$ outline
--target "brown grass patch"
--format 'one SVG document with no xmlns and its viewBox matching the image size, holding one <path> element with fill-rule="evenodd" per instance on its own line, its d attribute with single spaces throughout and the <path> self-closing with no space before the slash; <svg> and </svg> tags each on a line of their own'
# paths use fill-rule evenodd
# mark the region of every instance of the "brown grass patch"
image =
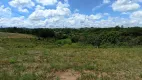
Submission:
<svg viewBox="0 0 142 80">
<path fill-rule="evenodd" d="M 80 73 L 72 70 L 68 70 L 64 72 L 60 72 L 60 71 L 55 73 L 55 75 L 59 77 L 60 79 L 61 80 L 76 80 L 80 77 Z"/>
</svg>

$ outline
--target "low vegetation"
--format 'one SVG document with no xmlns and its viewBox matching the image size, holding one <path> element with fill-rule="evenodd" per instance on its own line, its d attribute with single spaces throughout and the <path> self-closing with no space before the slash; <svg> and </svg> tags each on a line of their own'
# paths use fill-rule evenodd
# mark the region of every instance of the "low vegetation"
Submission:
<svg viewBox="0 0 142 80">
<path fill-rule="evenodd" d="M 73 43 L 71 39 L 69 38 L 56 40 L 52 38 L 43 39 L 39 39 L 35 37 L 25 38 L 26 37 L 20 38 L 6 38 L 0 37 L 0 79 L 3 80 L 141 80 L 142 78 L 142 53 L 142 49 L 141 47 L 127 48 L 96 48 L 92 45 L 88 44 L 77 43 Z M 6 34 L 8 33 L 0 33 L 0 35 Z M 20 35 L 22 34 L 17 34 Z"/>
<path fill-rule="evenodd" d="M 37 29 L 15 28 L 17 27 L 11 28 L 0 28 L 0 79 L 3 80 L 141 80 L 142 78 L 142 40 L 142 28 L 139 27 L 127 28 L 117 26 L 114 28 L 92 28 L 70 29 L 67 28 L 63 29 Z M 19 34 L 23 32 L 25 34 Z"/>
</svg>

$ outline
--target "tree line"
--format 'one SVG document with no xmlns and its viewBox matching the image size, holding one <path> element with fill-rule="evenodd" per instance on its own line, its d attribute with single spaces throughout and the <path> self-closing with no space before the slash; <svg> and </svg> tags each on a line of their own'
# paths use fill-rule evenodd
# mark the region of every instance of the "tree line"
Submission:
<svg viewBox="0 0 142 80">
<path fill-rule="evenodd" d="M 3 32 L 20 33 L 36 35 L 40 40 L 42 39 L 51 38 L 55 40 L 55 43 L 63 45 L 67 43 L 71 44 L 72 43 L 90 44 L 96 47 L 100 47 L 117 46 L 127 46 L 131 47 L 136 46 L 142 46 L 142 28 L 140 27 L 135 27 L 125 28 L 117 26 L 113 28 L 81 28 L 76 29 L 74 28 L 58 28 L 54 29 L 44 28 L 34 28 L 36 29 L 22 28 L 13 27 L 5 28 L 0 28 L 0 31 Z"/>
</svg>

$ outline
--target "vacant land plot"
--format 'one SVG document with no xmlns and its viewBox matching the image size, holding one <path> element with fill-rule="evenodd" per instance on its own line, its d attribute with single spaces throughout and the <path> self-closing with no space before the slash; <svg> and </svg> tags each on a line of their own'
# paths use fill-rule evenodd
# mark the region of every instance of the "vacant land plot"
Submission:
<svg viewBox="0 0 142 80">
<path fill-rule="evenodd" d="M 59 47 L 53 44 L 51 44 L 47 41 L 40 41 L 33 38 L 32 39 L 26 38 L 0 38 L 0 79 L 3 80 L 142 80 L 142 48 L 101 48 L 99 49 L 91 47 L 68 47 L 70 46 Z"/>
</svg>

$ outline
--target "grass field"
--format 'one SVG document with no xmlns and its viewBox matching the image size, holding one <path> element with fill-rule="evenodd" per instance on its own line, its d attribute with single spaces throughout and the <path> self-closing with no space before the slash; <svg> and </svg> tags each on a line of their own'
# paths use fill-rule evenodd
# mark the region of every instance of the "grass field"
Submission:
<svg viewBox="0 0 142 80">
<path fill-rule="evenodd" d="M 92 47 L 72 47 L 68 45 L 66 46 L 59 47 L 55 45 L 50 43 L 50 41 L 46 40 L 37 40 L 33 37 L 27 35 L 19 34 L 15 34 L 13 35 L 17 37 L 12 37 L 10 36 L 14 34 L 8 33 L 0 33 L 0 80 L 142 80 L 142 48 L 99 48 L 99 49 Z"/>
<path fill-rule="evenodd" d="M 0 38 L 34 38 L 34 36 L 30 35 L 22 34 L 14 33 L 10 33 L 0 32 Z"/>
</svg>

